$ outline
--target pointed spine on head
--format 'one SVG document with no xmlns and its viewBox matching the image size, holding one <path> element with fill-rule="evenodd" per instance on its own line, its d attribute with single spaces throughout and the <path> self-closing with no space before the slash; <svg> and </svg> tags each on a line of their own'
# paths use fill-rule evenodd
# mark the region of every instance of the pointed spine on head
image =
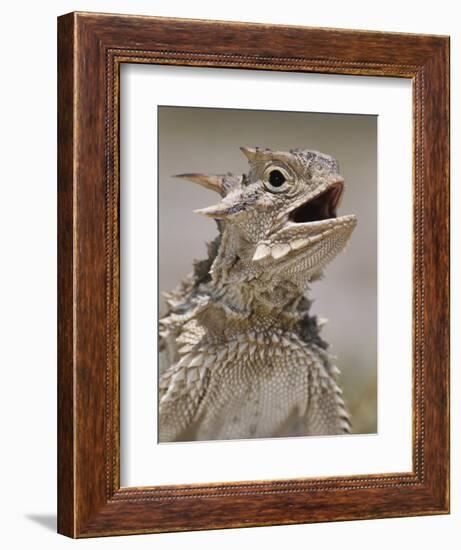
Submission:
<svg viewBox="0 0 461 550">
<path fill-rule="evenodd" d="M 258 152 L 258 148 L 250 147 L 240 147 L 240 149 L 250 162 L 254 162 L 256 159 Z"/>
<path fill-rule="evenodd" d="M 272 155 L 272 151 L 270 149 L 261 147 L 240 147 L 240 149 L 245 156 L 251 164 L 253 164 L 265 159 L 266 159 Z"/>
<path fill-rule="evenodd" d="M 222 196 L 226 195 L 225 180 L 225 176 L 221 175 L 214 175 L 191 173 L 187 173 L 185 174 L 179 174 L 173 177 L 184 179 L 198 184 L 206 188 L 214 191 L 218 193 Z"/>
<path fill-rule="evenodd" d="M 177 174 L 175 177 L 191 181 L 218 193 L 223 197 L 222 201 L 214 205 L 204 208 L 196 210 L 193 212 L 218 220 L 222 220 L 246 210 L 240 201 L 240 195 L 237 190 L 241 189 L 243 181 L 243 176 L 234 175 L 230 173 L 223 175 L 216 175 L 193 173 Z"/>
<path fill-rule="evenodd" d="M 226 219 L 233 216 L 237 215 L 245 210 L 245 206 L 236 200 L 237 201 L 228 201 L 224 200 L 219 203 L 205 208 L 194 210 L 194 214 L 195 213 L 216 219 Z"/>
</svg>

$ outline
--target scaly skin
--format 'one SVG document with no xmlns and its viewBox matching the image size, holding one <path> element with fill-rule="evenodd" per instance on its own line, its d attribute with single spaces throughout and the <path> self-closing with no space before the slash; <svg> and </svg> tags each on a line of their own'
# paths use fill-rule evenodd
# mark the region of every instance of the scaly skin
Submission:
<svg viewBox="0 0 461 550">
<path fill-rule="evenodd" d="M 167 297 L 168 312 L 160 321 L 160 345 L 162 364 L 159 387 L 160 441 L 203 440 L 349 433 L 350 425 L 341 391 L 336 381 L 338 370 L 331 362 L 326 343 L 319 336 L 320 322 L 309 314 L 310 303 L 306 298 L 309 282 L 319 277 L 325 267 L 345 246 L 356 224 L 355 215 L 336 217 L 336 209 L 343 191 L 343 179 L 340 175 L 337 162 L 331 156 L 308 150 L 281 152 L 258 148 L 242 148 L 250 163 L 249 173 L 243 176 L 190 174 L 179 176 L 214 190 L 222 196 L 221 203 L 197 212 L 218 220 L 219 237 L 209 245 L 209 258 L 195 264 L 194 273 Z"/>
</svg>

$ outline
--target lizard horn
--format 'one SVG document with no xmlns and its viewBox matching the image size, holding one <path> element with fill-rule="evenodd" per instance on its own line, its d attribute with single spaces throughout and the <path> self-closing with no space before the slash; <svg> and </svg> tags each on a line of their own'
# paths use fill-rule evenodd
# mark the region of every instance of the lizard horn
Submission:
<svg viewBox="0 0 461 550">
<path fill-rule="evenodd" d="M 179 174 L 173 177 L 175 177 L 191 181 L 200 185 L 208 189 L 210 189 L 222 195 L 225 193 L 224 184 L 223 185 L 224 176 L 218 175 L 197 174 L 193 173 L 188 173 L 184 174 Z"/>
<path fill-rule="evenodd" d="M 195 213 L 216 219 L 224 219 L 237 214 L 245 210 L 244 205 L 236 204 L 230 204 L 223 201 L 222 202 L 202 209 L 194 210 L 194 214 Z"/>
<path fill-rule="evenodd" d="M 264 159 L 272 156 L 272 152 L 270 149 L 262 147 L 240 147 L 240 149 L 250 162 L 255 162 L 258 157 Z"/>
<path fill-rule="evenodd" d="M 240 149 L 250 162 L 254 162 L 258 153 L 258 149 L 257 148 L 247 147 L 240 147 Z"/>
</svg>

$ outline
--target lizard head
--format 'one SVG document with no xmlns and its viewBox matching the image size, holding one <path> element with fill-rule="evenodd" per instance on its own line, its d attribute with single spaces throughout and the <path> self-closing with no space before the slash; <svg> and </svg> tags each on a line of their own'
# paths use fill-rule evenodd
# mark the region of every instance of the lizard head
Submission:
<svg viewBox="0 0 461 550">
<path fill-rule="evenodd" d="M 241 147 L 242 151 L 248 159 L 250 167 L 248 173 L 241 176 L 223 175 L 184 174 L 180 176 L 219 192 L 223 199 L 218 204 L 196 211 L 217 220 L 223 237 L 221 246 L 226 248 L 220 251 L 217 260 L 227 262 L 227 271 L 247 280 L 271 281 L 273 285 L 284 281 L 303 289 L 311 279 L 320 274 L 325 266 L 345 247 L 357 222 L 355 215 L 337 216 L 337 209 L 344 190 L 344 180 L 340 174 L 337 161 L 329 155 L 310 150 L 273 151 L 268 149 Z"/>
</svg>

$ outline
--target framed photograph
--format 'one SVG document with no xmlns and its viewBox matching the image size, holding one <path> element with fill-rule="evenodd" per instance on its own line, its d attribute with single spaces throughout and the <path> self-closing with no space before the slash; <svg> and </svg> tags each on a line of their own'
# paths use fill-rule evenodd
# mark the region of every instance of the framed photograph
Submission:
<svg viewBox="0 0 461 550">
<path fill-rule="evenodd" d="M 73 12 L 58 19 L 58 282 L 58 531 L 66 536 L 83 537 L 449 513 L 449 41 L 448 37 Z"/>
</svg>

